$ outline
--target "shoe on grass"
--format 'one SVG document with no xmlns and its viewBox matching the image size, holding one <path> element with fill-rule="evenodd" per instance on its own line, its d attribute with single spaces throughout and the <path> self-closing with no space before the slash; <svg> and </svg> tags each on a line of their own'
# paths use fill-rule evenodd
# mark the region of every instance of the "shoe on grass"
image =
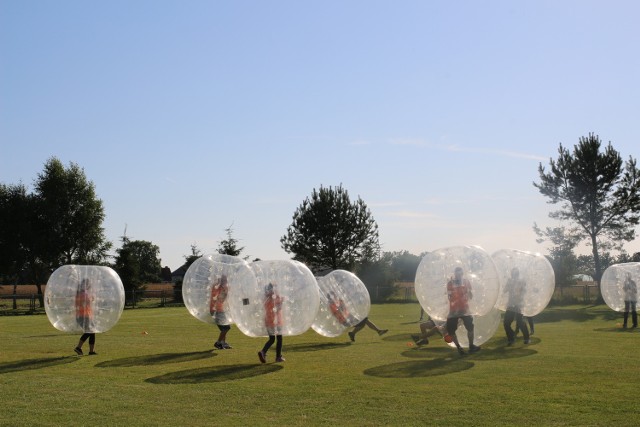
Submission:
<svg viewBox="0 0 640 427">
<path fill-rule="evenodd" d="M 224 349 L 223 343 L 222 343 L 218 341 L 217 340 L 214 344 L 214 346 L 215 348 L 220 350 Z"/>
<path fill-rule="evenodd" d="M 481 350 L 481 347 L 475 345 L 471 345 L 473 346 L 470 346 L 469 351 L 471 353 L 475 353 Z"/>
<path fill-rule="evenodd" d="M 83 354 L 82 349 L 78 347 L 74 348 L 75 353 L 78 355 L 82 356 Z"/>
<path fill-rule="evenodd" d="M 381 336 L 387 333 L 388 331 L 388 329 L 382 329 L 384 330 L 379 330 L 378 332 L 379 336 Z"/>
<path fill-rule="evenodd" d="M 222 344 L 222 348 L 225 349 L 232 349 L 232 345 L 231 347 L 228 343 L 224 342 Z"/>
<path fill-rule="evenodd" d="M 261 363 L 266 363 L 266 356 L 264 352 L 260 351 L 259 350 L 258 355 L 259 359 Z"/>
<path fill-rule="evenodd" d="M 285 358 L 281 356 L 277 356 L 275 361 L 278 362 L 284 362 L 285 360 Z"/>
<path fill-rule="evenodd" d="M 94 351 L 90 351 L 89 354 L 90 355 L 96 355 L 98 354 Z"/>
<path fill-rule="evenodd" d="M 349 337 L 352 342 L 355 342 L 355 333 L 353 332 L 348 332 Z"/>
</svg>

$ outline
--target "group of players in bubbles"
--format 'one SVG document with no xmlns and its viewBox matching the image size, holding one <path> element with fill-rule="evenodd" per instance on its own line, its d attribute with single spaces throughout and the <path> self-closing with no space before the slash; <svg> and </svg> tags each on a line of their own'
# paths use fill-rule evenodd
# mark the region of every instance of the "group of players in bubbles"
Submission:
<svg viewBox="0 0 640 427">
<path fill-rule="evenodd" d="M 284 362 L 282 353 L 283 337 L 302 334 L 311 328 L 324 337 L 337 337 L 350 327 L 355 328 L 347 334 L 353 342 L 357 332 L 367 325 L 382 335 L 388 330 L 379 328 L 369 320 L 370 298 L 365 285 L 351 272 L 336 270 L 317 279 L 304 264 L 291 260 L 279 260 L 247 262 L 240 258 L 228 255 L 212 254 L 197 259 L 189 268 L 183 280 L 182 294 L 185 305 L 194 317 L 206 323 L 218 325 L 220 332 L 214 347 L 220 350 L 232 348 L 225 339 L 232 323 L 244 334 L 251 337 L 269 337 L 257 355 L 261 363 L 266 363 L 268 350 L 276 343 L 276 362 Z M 413 337 L 418 345 L 427 344 L 429 335 L 440 334 L 448 345 L 462 354 L 478 352 L 481 345 L 495 335 L 504 311 L 503 325 L 509 346 L 514 344 L 518 330 L 522 332 L 525 345 L 529 343 L 530 332 L 527 321 L 544 309 L 552 297 L 555 285 L 554 272 L 546 258 L 539 254 L 515 250 L 501 250 L 490 255 L 478 246 L 458 246 L 436 250 L 425 255 L 418 266 L 415 281 L 415 292 L 422 309 L 430 318 L 420 324 L 421 334 Z M 89 339 L 89 355 L 95 354 L 95 334 L 108 331 L 117 323 L 123 311 L 125 298 L 123 285 L 118 275 L 110 267 L 66 265 L 56 270 L 49 279 L 45 293 L 45 308 L 49 320 L 56 329 L 66 332 L 82 334 L 74 352 L 83 356 L 83 344 Z M 601 280 L 601 289 L 604 300 L 611 309 L 624 313 L 624 328 L 631 312 L 632 327 L 637 327 L 637 281 L 640 277 L 640 263 L 615 264 L 606 270 Z"/>
</svg>

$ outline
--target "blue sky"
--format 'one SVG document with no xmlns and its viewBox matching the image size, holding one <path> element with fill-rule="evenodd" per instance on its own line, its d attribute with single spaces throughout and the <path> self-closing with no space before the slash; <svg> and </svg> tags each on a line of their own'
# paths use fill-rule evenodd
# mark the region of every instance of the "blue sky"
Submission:
<svg viewBox="0 0 640 427">
<path fill-rule="evenodd" d="M 113 1 L 105 2 L 0 0 L 0 182 L 31 184 L 51 156 L 81 165 L 104 203 L 106 236 L 117 246 L 126 224 L 128 237 L 158 244 L 163 265 L 178 268 L 194 243 L 204 253 L 213 252 L 230 225 L 250 258 L 288 259 L 279 242 L 291 222 L 294 211 L 315 188 L 342 185 L 354 199 L 362 197 L 378 224 L 383 250 L 421 252 L 454 245 L 480 245 L 490 252 L 505 248 L 546 252 L 546 246 L 536 243 L 532 224 L 554 225 L 546 216 L 552 208 L 531 184 L 538 179 L 537 165 L 556 157 L 559 144 L 571 147 L 592 131 L 626 157 L 640 157 L 640 54 L 639 2 L 632 1 L 453 1 L 319 1 Z M 626 245 L 629 252 L 640 251 L 639 241 Z"/>
</svg>

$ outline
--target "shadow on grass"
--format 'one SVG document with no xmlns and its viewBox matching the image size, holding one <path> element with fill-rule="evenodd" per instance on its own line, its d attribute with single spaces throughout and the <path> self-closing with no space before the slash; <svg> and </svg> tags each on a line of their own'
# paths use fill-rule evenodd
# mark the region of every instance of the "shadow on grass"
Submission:
<svg viewBox="0 0 640 427">
<path fill-rule="evenodd" d="M 386 335 L 381 338 L 383 341 L 392 342 L 413 342 L 412 334 L 396 334 L 394 335 Z M 434 339 L 438 339 L 439 336 L 434 336 L 433 340 Z M 415 334 L 419 334 L 419 330 L 418 329 Z"/>
<path fill-rule="evenodd" d="M 624 334 L 631 334 L 640 332 L 640 329 L 636 328 L 622 328 L 622 325 L 618 326 L 616 325 L 615 327 L 601 328 L 596 328 L 592 331 L 599 332 L 619 333 Z"/>
<path fill-rule="evenodd" d="M 480 352 L 473 354 L 468 354 L 464 357 L 474 361 L 485 360 L 494 360 L 518 358 L 534 355 L 537 351 L 527 346 L 520 346 L 517 344 L 511 347 L 507 347 L 505 342 L 505 347 L 486 348 L 484 346 Z M 434 356 L 445 357 L 458 357 L 457 352 L 454 348 L 444 347 L 433 347 L 429 348 L 425 346 L 404 351 L 400 354 L 404 357 L 416 359 L 419 358 L 433 358 Z M 533 339 L 530 345 L 535 344 Z"/>
<path fill-rule="evenodd" d="M 203 352 L 181 353 L 168 353 L 153 355 L 140 356 L 125 358 L 109 361 L 101 362 L 95 365 L 97 367 L 126 367 L 152 365 L 157 365 L 177 363 L 211 358 L 216 354 L 210 351 L 201 351 Z"/>
<path fill-rule="evenodd" d="M 464 358 L 459 357 L 457 358 L 441 358 L 423 361 L 413 361 L 403 362 L 372 368 L 365 370 L 363 374 L 382 378 L 404 378 L 427 377 L 445 375 L 463 371 L 470 369 L 474 366 L 474 363 Z"/>
<path fill-rule="evenodd" d="M 48 358 L 28 359 L 0 364 L 0 374 L 1 374 L 26 370 L 41 369 L 64 364 L 76 362 L 79 358 L 75 356 L 66 356 L 64 357 Z"/>
<path fill-rule="evenodd" d="M 552 323 L 566 320 L 578 322 L 584 322 L 597 319 L 614 320 L 619 318 L 620 314 L 605 306 L 595 306 L 591 305 L 579 308 L 571 307 L 573 308 L 550 307 L 533 317 L 536 324 L 541 323 Z"/>
<path fill-rule="evenodd" d="M 292 352 L 309 352 L 316 351 L 331 350 L 341 348 L 346 348 L 350 346 L 352 342 L 344 342 L 342 343 L 309 343 L 293 344 L 291 345 L 285 344 L 285 348 L 287 353 Z"/>
<path fill-rule="evenodd" d="M 218 366 L 186 370 L 163 375 L 146 379 L 145 382 L 156 384 L 194 384 L 218 382 L 225 382 L 258 376 L 272 373 L 283 369 L 282 365 L 270 364 L 243 364 L 245 365 L 222 366 Z"/>
</svg>

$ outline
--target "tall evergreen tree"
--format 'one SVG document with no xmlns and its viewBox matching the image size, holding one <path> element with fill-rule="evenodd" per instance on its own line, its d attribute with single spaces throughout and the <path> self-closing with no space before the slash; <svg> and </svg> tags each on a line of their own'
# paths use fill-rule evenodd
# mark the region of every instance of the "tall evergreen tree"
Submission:
<svg viewBox="0 0 640 427">
<path fill-rule="evenodd" d="M 631 157 L 625 163 L 610 143 L 601 152 L 601 142 L 598 136 L 591 133 L 586 137 L 581 137 L 571 153 L 560 143 L 557 160 L 550 159 L 549 173 L 541 163 L 538 169 L 541 182 L 533 184 L 553 204 L 560 204 L 560 209 L 549 214 L 551 218 L 566 221 L 577 226 L 578 236 L 591 245 L 594 263 L 595 278 L 599 284 L 602 273 L 600 250 L 621 249 L 623 243 L 635 239 L 635 229 L 640 219 L 640 171 L 636 166 L 636 160 Z"/>
</svg>

